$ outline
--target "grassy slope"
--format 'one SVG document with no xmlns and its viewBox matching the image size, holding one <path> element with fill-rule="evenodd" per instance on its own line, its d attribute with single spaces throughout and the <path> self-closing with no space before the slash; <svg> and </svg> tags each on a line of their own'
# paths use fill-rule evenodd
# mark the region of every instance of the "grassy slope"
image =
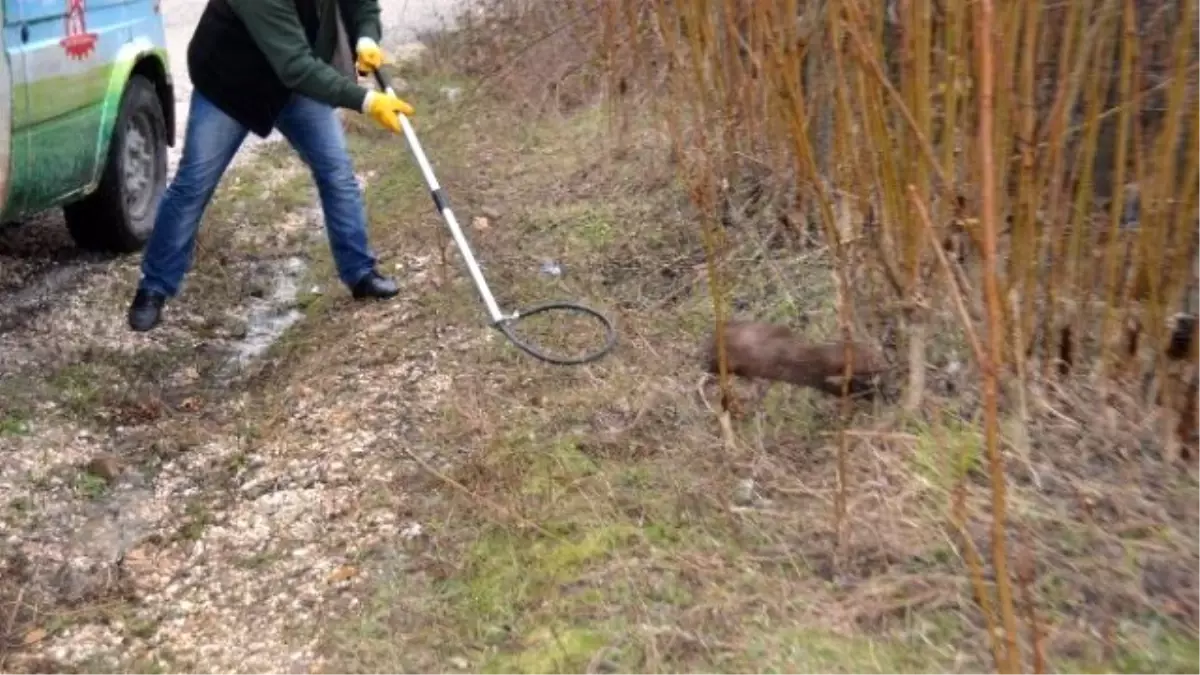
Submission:
<svg viewBox="0 0 1200 675">
<path fill-rule="evenodd" d="M 958 544 L 944 521 L 954 465 L 970 467 L 981 451 L 978 434 L 952 418 L 897 423 L 887 434 L 865 435 L 852 448 L 849 541 L 844 557 L 833 556 L 835 404 L 801 391 L 773 390 L 759 415 L 739 422 L 746 448 L 728 453 L 698 392 L 697 348 L 710 315 L 698 229 L 673 176 L 661 135 L 639 120 L 630 146 L 612 148 L 602 114 L 591 107 L 565 118 L 520 119 L 486 98 L 438 104 L 443 74 L 417 78 L 418 131 L 462 222 L 492 211 L 485 228 L 467 228 L 499 302 L 507 309 L 553 297 L 571 297 L 601 306 L 618 319 L 622 345 L 599 364 L 567 369 L 541 365 L 497 339 L 476 342 L 438 361 L 451 376 L 438 414 L 420 428 L 408 452 L 421 457 L 463 457 L 414 486 L 405 513 L 425 530 L 378 563 L 374 595 L 327 634 L 326 647 L 335 670 L 634 671 L 977 671 L 991 666 Z M 1169 582 L 1195 573 L 1195 482 L 1162 469 L 1145 471 L 1135 461 L 1118 466 L 1065 462 L 1053 468 L 1057 488 L 1038 491 L 1025 479 L 1013 488 L 1013 510 L 1034 532 L 1038 603 L 1050 665 L 1057 669 L 1195 671 L 1200 664 L 1187 582 Z M 353 139 L 359 170 L 377 174 L 368 196 L 376 238 L 384 252 L 426 250 L 434 261 L 450 239 L 429 203 L 407 148 L 360 127 Z M 814 335 L 834 332 L 829 275 L 820 262 L 755 244 L 738 254 L 767 262 L 758 273 L 740 275 L 733 293 L 744 314 L 805 323 Z M 485 313 L 456 255 L 431 278 L 416 319 L 397 343 L 456 324 L 486 336 Z M 322 323 L 311 323 L 297 340 L 317 350 Z M 985 479 L 973 474 L 972 508 L 983 509 Z M 542 260 L 558 261 L 565 273 L 553 281 L 539 274 Z M 971 525 L 978 546 L 986 551 L 985 520 Z M 564 321 L 538 333 L 546 340 L 569 332 Z"/>
</svg>

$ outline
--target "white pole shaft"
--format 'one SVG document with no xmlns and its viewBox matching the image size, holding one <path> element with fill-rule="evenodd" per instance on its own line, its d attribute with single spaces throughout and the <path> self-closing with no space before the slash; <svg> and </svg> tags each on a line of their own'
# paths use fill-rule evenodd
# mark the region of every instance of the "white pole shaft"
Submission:
<svg viewBox="0 0 1200 675">
<path fill-rule="evenodd" d="M 473 281 L 485 304 L 491 318 L 494 323 L 505 318 L 498 306 L 476 261 L 472 251 L 449 205 L 441 191 L 440 185 L 407 116 L 400 114 L 399 119 L 404 133 L 411 150 L 416 159 L 436 205 L 448 226 L 459 250 L 465 261 Z M 390 86 L 387 93 L 396 94 Z"/>
</svg>

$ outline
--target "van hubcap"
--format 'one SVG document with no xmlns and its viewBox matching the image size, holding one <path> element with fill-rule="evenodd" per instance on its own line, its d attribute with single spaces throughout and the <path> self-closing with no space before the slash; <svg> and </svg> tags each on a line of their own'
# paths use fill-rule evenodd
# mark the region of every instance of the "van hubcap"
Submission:
<svg viewBox="0 0 1200 675">
<path fill-rule="evenodd" d="M 130 220 L 139 224 L 145 221 L 145 216 L 153 197 L 156 180 L 156 161 L 153 134 L 148 120 L 145 115 L 135 115 L 129 121 L 124 137 L 123 175 L 125 188 L 124 192 L 127 210 Z"/>
</svg>

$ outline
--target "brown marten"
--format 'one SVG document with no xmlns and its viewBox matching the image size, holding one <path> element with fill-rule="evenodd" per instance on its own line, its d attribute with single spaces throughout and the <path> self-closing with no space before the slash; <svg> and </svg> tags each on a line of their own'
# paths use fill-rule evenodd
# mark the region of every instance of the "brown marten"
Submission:
<svg viewBox="0 0 1200 675">
<path fill-rule="evenodd" d="M 807 341 L 785 326 L 749 321 L 727 321 L 725 325 L 725 344 L 728 373 L 742 377 L 784 382 L 813 388 L 834 396 L 841 396 L 845 364 L 844 344 L 840 342 L 814 343 Z M 871 378 L 888 368 L 881 354 L 861 344 L 851 343 L 853 373 L 849 389 L 851 395 L 869 391 Z M 707 372 L 715 374 L 720 373 L 715 333 L 708 341 L 705 357 Z"/>
</svg>

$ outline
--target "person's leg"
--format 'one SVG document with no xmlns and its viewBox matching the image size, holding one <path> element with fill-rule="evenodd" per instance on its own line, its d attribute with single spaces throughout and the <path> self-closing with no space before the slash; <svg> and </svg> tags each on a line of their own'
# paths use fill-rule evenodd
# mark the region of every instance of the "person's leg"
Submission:
<svg viewBox="0 0 1200 675">
<path fill-rule="evenodd" d="M 182 155 L 174 177 L 160 201 L 153 230 L 143 254 L 142 274 L 137 291 L 128 310 L 127 323 L 132 330 L 142 332 L 150 330 L 159 323 L 162 307 L 167 299 L 176 295 L 192 262 L 196 233 L 203 214 L 222 175 L 246 136 L 247 129 L 228 116 L 194 90 L 191 97 Z"/>
<path fill-rule="evenodd" d="M 176 295 L 192 262 L 197 230 L 201 219 L 222 176 L 247 134 L 247 129 L 219 109 L 197 92 L 192 92 L 182 155 L 174 177 L 160 201 L 153 230 L 143 255 L 142 272 L 139 289 L 169 298 Z"/>
<path fill-rule="evenodd" d="M 368 244 L 366 212 L 360 187 L 355 177 L 341 125 L 332 107 L 294 93 L 275 125 L 311 170 L 321 201 L 329 244 L 341 281 L 350 288 L 356 297 L 389 297 L 396 294 L 395 285 L 375 272 L 376 259 Z"/>
</svg>

